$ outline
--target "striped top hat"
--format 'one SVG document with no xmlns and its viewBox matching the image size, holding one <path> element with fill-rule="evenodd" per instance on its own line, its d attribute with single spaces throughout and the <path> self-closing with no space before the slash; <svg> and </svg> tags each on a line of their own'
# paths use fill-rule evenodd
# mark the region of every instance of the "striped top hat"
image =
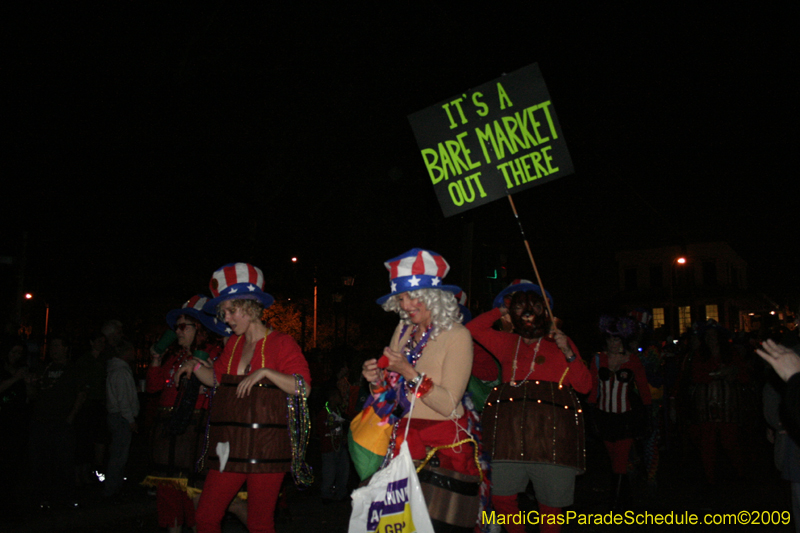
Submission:
<svg viewBox="0 0 800 533">
<path fill-rule="evenodd" d="M 275 299 L 263 290 L 264 284 L 263 272 L 259 268 L 247 263 L 238 262 L 228 264 L 220 268 L 213 273 L 209 285 L 213 298 L 207 302 L 203 309 L 208 313 L 216 314 L 218 306 L 224 301 L 230 299 L 253 299 L 259 301 L 266 308 L 270 307 Z"/>
<path fill-rule="evenodd" d="M 493 308 L 504 307 L 504 299 L 506 295 L 510 295 L 519 291 L 533 291 L 537 293 L 541 296 L 542 292 L 541 288 L 537 285 L 533 284 L 531 281 L 523 279 L 515 279 L 509 286 L 501 291 L 495 298 L 493 302 Z M 554 304 L 553 299 L 549 292 L 545 291 L 547 299 L 549 300 L 551 308 Z"/>
<path fill-rule="evenodd" d="M 467 306 L 468 298 L 466 293 L 463 290 L 455 294 L 455 297 L 460 311 L 462 316 L 462 324 L 466 324 L 472 320 L 472 314 Z"/>
<path fill-rule="evenodd" d="M 442 281 L 449 271 L 450 267 L 446 260 L 440 255 L 434 252 L 418 248 L 414 248 L 403 254 L 384 263 L 385 266 L 390 273 L 391 287 L 391 292 L 377 300 L 378 305 L 382 305 L 393 296 L 407 292 L 422 289 L 436 289 L 448 291 L 454 294 L 461 292 L 460 288 L 454 285 L 443 285 Z"/>
<path fill-rule="evenodd" d="M 209 300 L 205 295 L 197 294 L 184 303 L 179 309 L 174 309 L 168 312 L 166 316 L 166 320 L 169 327 L 174 330 L 177 319 L 182 315 L 187 315 L 192 317 L 198 321 L 211 331 L 224 336 L 230 335 L 230 331 L 226 331 L 226 325 L 218 321 L 216 317 L 213 317 L 202 311 Z"/>
</svg>

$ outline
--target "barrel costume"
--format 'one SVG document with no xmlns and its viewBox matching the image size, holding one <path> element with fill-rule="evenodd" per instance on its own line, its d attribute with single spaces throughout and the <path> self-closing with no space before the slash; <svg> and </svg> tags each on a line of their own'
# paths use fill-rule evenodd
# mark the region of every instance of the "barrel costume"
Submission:
<svg viewBox="0 0 800 533">
<path fill-rule="evenodd" d="M 197 462 L 202 452 L 202 442 L 205 428 L 208 403 L 208 396 L 206 392 L 198 394 L 190 420 L 184 432 L 178 435 L 171 435 L 169 429 L 170 423 L 180 392 L 173 379 L 174 371 L 193 356 L 187 349 L 174 346 L 166 351 L 164 365 L 160 367 L 149 367 L 147 374 L 147 393 L 161 392 L 159 397 L 157 417 L 150 436 L 151 460 L 153 464 L 153 472 L 143 483 L 157 488 L 157 506 L 160 527 L 172 527 L 177 519 L 177 525 L 195 526 L 194 505 L 186 493 L 186 488 L 195 483 Z M 212 358 L 219 355 L 218 348 Z"/>
<path fill-rule="evenodd" d="M 178 344 L 172 344 L 164 352 L 161 365 L 148 367 L 146 378 L 146 389 L 149 394 L 159 393 L 157 417 L 150 433 L 150 447 L 153 472 L 143 480 L 143 485 L 156 487 L 159 527 L 195 526 L 195 507 L 187 491 L 199 481 L 199 462 L 203 449 L 203 440 L 206 426 L 209 392 L 196 383 L 191 386 L 178 387 L 174 377 L 180 366 L 197 354 Z M 204 326 L 215 333 L 222 333 L 211 318 L 201 312 L 208 298 L 202 295 L 196 295 L 177 309 L 167 314 L 167 323 L 173 330 L 179 316 L 185 314 L 200 321 L 196 327 Z M 221 350 L 217 345 L 209 343 L 196 347 L 212 361 L 219 357 Z M 180 423 L 175 416 L 183 419 Z M 187 401 L 194 405 L 185 405 Z"/>
<path fill-rule="evenodd" d="M 247 332 L 256 327 L 264 332 L 264 337 L 255 343 L 252 358 L 242 374 L 238 374 L 244 351 L 246 334 L 229 336 L 222 355 L 213 365 L 214 396 L 211 402 L 207 460 L 209 470 L 197 511 L 198 533 L 218 532 L 226 508 L 246 482 L 248 514 L 247 524 L 249 531 L 274 531 L 274 509 L 285 474 L 290 471 L 297 477 L 298 460 L 301 464 L 307 441 L 307 411 L 304 397 L 310 374 L 307 363 L 297 343 L 290 336 L 264 327 L 256 318 L 251 318 Z M 214 273 L 210 285 L 214 298 L 205 305 L 206 312 L 216 312 L 219 305 L 230 299 L 253 299 L 266 308 L 273 304 L 273 297 L 263 291 L 263 274 L 260 269 L 245 263 L 225 265 Z M 249 394 L 236 398 L 238 384 L 249 375 L 261 369 L 269 369 L 295 378 L 296 388 L 294 395 L 286 393 L 265 377 L 253 386 Z M 304 419 L 301 442 L 293 438 L 298 403 Z"/>
<path fill-rule="evenodd" d="M 569 344 L 575 357 L 570 363 L 553 339 L 543 336 L 528 345 L 519 334 L 493 330 L 492 326 L 502 315 L 499 307 L 504 306 L 504 296 L 519 291 L 533 291 L 541 295 L 540 287 L 519 279 L 497 296 L 494 309 L 478 316 L 467 325 L 473 337 L 497 357 L 502 366 L 502 381 L 489 396 L 483 410 L 483 444 L 492 461 L 492 503 L 497 514 L 512 515 L 519 512 L 516 495 L 524 491 L 529 479 L 533 484 L 539 504 L 540 516 L 560 514 L 561 508 L 573 504 L 575 476 L 585 471 L 584 426 L 582 408 L 575 392 L 586 393 L 591 389 L 591 377 L 571 339 Z M 513 533 L 524 533 L 524 525 L 505 524 L 506 529 Z M 560 526 L 541 523 L 539 531 L 557 531 Z"/>
<path fill-rule="evenodd" d="M 244 376 L 235 375 L 243 349 L 242 338 L 234 335 L 229 338 L 222 356 L 213 366 L 219 385 L 217 389 L 210 421 L 208 466 L 212 470 L 220 470 L 220 458 L 216 450 L 218 443 L 231 442 L 224 472 L 255 473 L 285 473 L 291 470 L 292 454 L 288 431 L 286 394 L 265 378 L 251 391 L 250 398 L 236 399 L 236 388 Z M 299 347 L 292 337 L 276 331 L 272 331 L 256 345 L 254 357 L 250 365 L 250 372 L 263 368 L 271 368 L 285 374 L 299 374 L 309 383 L 310 375 L 306 361 Z"/>
</svg>

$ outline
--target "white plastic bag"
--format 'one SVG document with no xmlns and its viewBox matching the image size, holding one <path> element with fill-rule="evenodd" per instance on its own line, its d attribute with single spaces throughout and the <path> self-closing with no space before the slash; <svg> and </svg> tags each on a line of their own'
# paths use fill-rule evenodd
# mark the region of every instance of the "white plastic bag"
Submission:
<svg viewBox="0 0 800 533">
<path fill-rule="evenodd" d="M 408 432 L 415 403 L 416 395 L 412 396 L 404 438 L 399 452 L 385 468 L 373 474 L 367 486 L 355 490 L 351 495 L 353 504 L 348 533 L 434 533 L 433 528 L 419 480 L 407 444 Z"/>
<path fill-rule="evenodd" d="M 433 533 L 433 528 L 422 491 L 408 447 L 404 440 L 397 456 L 393 458 L 388 466 L 374 474 L 367 486 L 357 489 L 352 494 L 353 506 L 348 533 Z"/>
</svg>

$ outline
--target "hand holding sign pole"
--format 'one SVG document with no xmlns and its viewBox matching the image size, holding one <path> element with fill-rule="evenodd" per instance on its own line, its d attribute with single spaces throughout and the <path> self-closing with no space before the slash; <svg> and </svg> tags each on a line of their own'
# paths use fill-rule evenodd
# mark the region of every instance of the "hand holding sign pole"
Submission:
<svg viewBox="0 0 800 533">
<path fill-rule="evenodd" d="M 540 276 L 511 195 L 516 192 L 557 179 L 573 172 L 573 165 L 542 75 L 537 65 L 533 64 L 411 115 L 409 119 L 420 149 L 423 160 L 445 216 L 449 217 L 507 196 L 518 224 L 539 285 L 544 289 Z M 545 302 L 552 317 L 550 302 Z"/>
</svg>

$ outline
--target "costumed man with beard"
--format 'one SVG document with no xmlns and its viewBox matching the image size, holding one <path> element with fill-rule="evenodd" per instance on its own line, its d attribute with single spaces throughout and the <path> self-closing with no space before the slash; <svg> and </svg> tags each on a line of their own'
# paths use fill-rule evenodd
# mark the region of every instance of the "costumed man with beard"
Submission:
<svg viewBox="0 0 800 533">
<path fill-rule="evenodd" d="M 489 396 L 482 415 L 484 448 L 492 458 L 493 505 L 497 514 L 508 517 L 519 512 L 517 494 L 525 491 L 528 481 L 532 482 L 539 505 L 539 532 L 560 532 L 559 516 L 563 507 L 573 505 L 575 476 L 585 470 L 585 453 L 582 409 L 575 392 L 586 393 L 591 389 L 591 376 L 572 341 L 554 326 L 545 304 L 540 287 L 526 280 L 516 280 L 494 299 L 494 309 L 475 318 L 467 326 L 473 337 L 498 357 L 503 369 L 503 381 Z M 513 334 L 492 329 L 492 323 L 509 314 L 514 328 Z M 524 533 L 526 525 L 506 522 L 505 527 L 511 533 Z M 552 297 L 546 295 L 552 306 Z"/>
</svg>

